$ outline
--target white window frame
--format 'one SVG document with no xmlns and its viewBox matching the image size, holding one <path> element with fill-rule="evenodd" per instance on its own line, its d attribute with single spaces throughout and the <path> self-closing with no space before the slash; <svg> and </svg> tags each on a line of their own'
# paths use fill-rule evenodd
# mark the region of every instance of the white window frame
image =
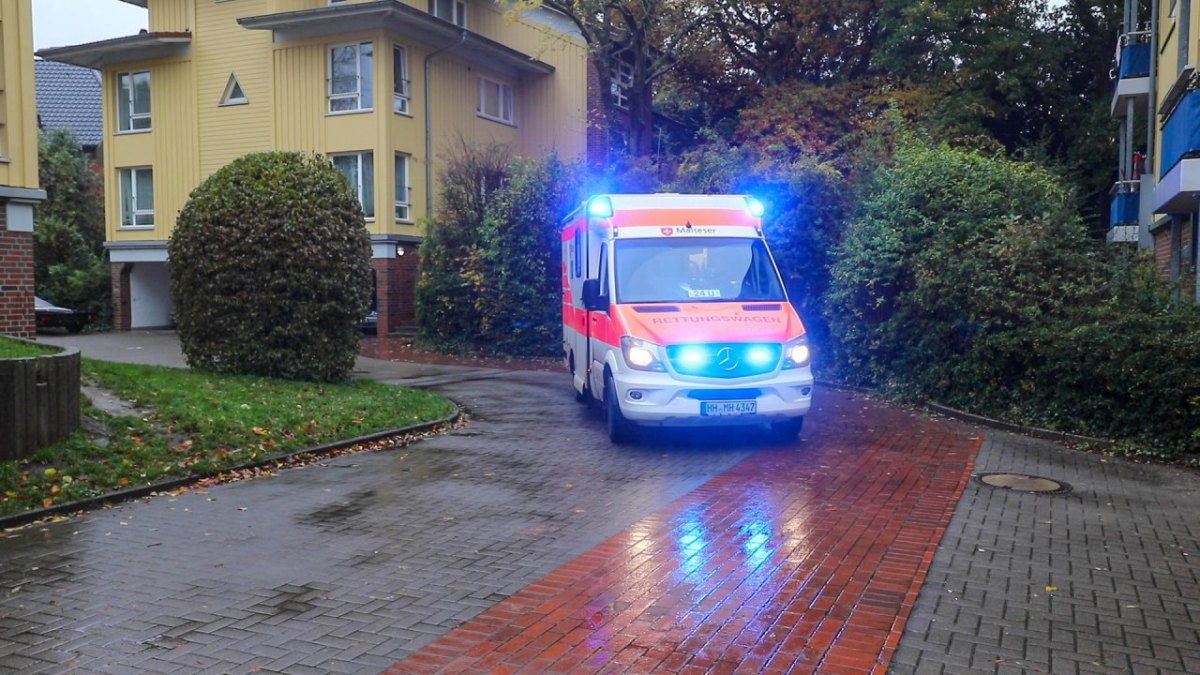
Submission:
<svg viewBox="0 0 1200 675">
<path fill-rule="evenodd" d="M 477 115 L 483 118 L 509 125 L 515 126 L 515 91 L 512 85 L 481 75 L 479 79 L 477 110 Z M 493 114 L 487 111 L 487 93 L 494 87 L 497 99 L 497 113 Z"/>
<path fill-rule="evenodd" d="M 327 86 L 328 114 L 348 114 L 373 111 L 374 98 L 374 43 L 370 41 L 357 42 L 332 45 L 327 49 L 327 59 L 328 75 Z M 354 91 L 334 94 L 334 54 L 337 49 L 351 48 L 355 50 L 355 73 L 356 85 Z M 371 67 L 368 73 L 363 74 L 364 47 L 370 47 Z M 342 110 L 334 110 L 335 101 L 352 100 L 354 107 Z M 370 100 L 364 103 L 364 79 L 368 79 L 371 85 L 368 92 Z"/>
<path fill-rule="evenodd" d="M 393 43 L 393 109 L 394 113 L 409 115 L 410 111 L 411 83 L 409 79 L 409 71 L 408 50 L 402 45 Z M 399 53 L 399 59 L 396 58 Z"/>
<path fill-rule="evenodd" d="M 127 230 L 134 229 L 151 229 L 155 227 L 153 197 L 153 168 L 148 166 L 126 167 L 118 169 L 118 184 L 120 203 L 120 224 L 119 229 Z M 138 174 L 142 172 L 148 172 L 150 176 L 151 187 L 150 202 L 150 208 L 139 208 L 137 188 L 138 182 Z M 130 210 L 126 212 L 125 175 L 129 175 L 130 192 L 128 202 L 131 206 Z M 139 217 L 148 217 L 149 222 L 138 222 Z"/>
<path fill-rule="evenodd" d="M 633 82 L 633 70 L 632 65 L 620 59 L 616 59 L 610 89 L 614 105 L 623 110 L 629 110 L 629 98 Z"/>
<path fill-rule="evenodd" d="M 151 101 L 147 101 L 147 111 L 143 113 L 137 113 L 134 108 L 136 87 L 135 78 L 140 75 L 145 75 L 147 82 L 147 89 L 152 94 L 152 84 L 151 75 L 149 70 L 129 71 L 117 73 L 117 82 L 116 93 L 118 110 L 117 119 L 117 133 L 140 133 L 152 131 L 152 108 Z M 125 111 L 128 119 L 128 128 L 121 128 L 121 111 Z M 122 97 L 123 85 L 124 78 L 129 78 L 129 85 L 125 90 L 128 96 Z M 136 122 L 144 119 L 146 127 L 137 127 Z"/>
<path fill-rule="evenodd" d="M 224 106 L 243 105 L 249 103 L 248 99 L 245 94 L 245 90 L 237 79 L 236 74 L 232 73 L 222 94 L 219 105 Z M 242 90 L 242 95 L 239 97 L 232 95 L 235 88 Z"/>
<path fill-rule="evenodd" d="M 373 151 L 362 151 L 358 152 L 331 153 L 328 159 L 337 167 L 336 160 L 340 158 L 355 158 L 357 166 L 356 174 L 357 179 L 352 186 L 363 210 L 365 219 L 373 221 L 375 217 L 375 187 L 374 183 L 375 175 L 373 161 Z M 371 203 L 367 204 L 364 199 L 365 186 L 370 185 Z M 369 183 L 365 178 L 364 167 L 369 167 L 370 177 Z"/>
<path fill-rule="evenodd" d="M 429 13 L 438 18 L 449 22 L 457 26 L 465 28 L 467 24 L 466 21 L 466 3 L 462 0 L 429 0 Z M 438 12 L 439 3 L 449 3 L 451 17 L 444 16 Z"/>
<path fill-rule="evenodd" d="M 402 153 L 396 153 L 394 163 L 394 188 L 395 192 L 394 215 L 396 222 L 413 222 L 411 216 L 411 195 L 412 187 L 410 181 L 410 157 Z"/>
</svg>

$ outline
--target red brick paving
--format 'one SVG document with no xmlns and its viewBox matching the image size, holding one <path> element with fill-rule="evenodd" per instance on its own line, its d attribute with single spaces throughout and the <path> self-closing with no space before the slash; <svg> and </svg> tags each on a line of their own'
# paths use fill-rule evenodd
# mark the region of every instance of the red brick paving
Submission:
<svg viewBox="0 0 1200 675">
<path fill-rule="evenodd" d="M 799 445 L 763 448 L 725 473 L 590 550 L 393 666 L 389 673 L 654 673 L 858 673 L 886 671 L 946 525 L 969 477 L 982 437 L 968 428 L 838 392 L 822 390 Z"/>
</svg>

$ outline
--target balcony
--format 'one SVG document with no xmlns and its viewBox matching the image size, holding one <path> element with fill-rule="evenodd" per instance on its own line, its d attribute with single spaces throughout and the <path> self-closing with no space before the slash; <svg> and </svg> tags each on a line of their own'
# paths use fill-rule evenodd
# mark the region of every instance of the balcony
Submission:
<svg viewBox="0 0 1200 675">
<path fill-rule="evenodd" d="M 1192 88 L 1195 84 L 1187 84 L 1174 107 L 1169 109 L 1169 116 L 1162 128 L 1162 143 L 1159 184 L 1155 188 L 1153 204 L 1155 212 L 1164 213 L 1191 212 L 1197 208 L 1197 198 L 1200 194 L 1200 90 Z"/>
<path fill-rule="evenodd" d="M 246 29 L 271 31 L 275 43 L 322 38 L 342 39 L 342 36 L 381 28 L 389 32 L 437 49 L 453 48 L 457 57 L 473 64 L 483 65 L 513 77 L 540 77 L 552 74 L 555 68 L 531 55 L 446 21 L 397 0 L 375 0 L 370 2 L 345 3 L 309 9 L 238 18 L 237 23 Z"/>
<path fill-rule="evenodd" d="M 1140 187 L 1140 181 L 1119 181 L 1113 186 L 1110 210 L 1110 226 L 1127 225 L 1136 225 L 1139 221 Z"/>
<path fill-rule="evenodd" d="M 1148 30 L 1122 34 L 1118 39 L 1117 52 L 1117 60 L 1109 76 L 1116 82 L 1111 107 L 1111 114 L 1115 117 L 1122 117 L 1128 115 L 1130 101 L 1135 108 L 1147 106 L 1150 83 L 1151 34 Z"/>
</svg>

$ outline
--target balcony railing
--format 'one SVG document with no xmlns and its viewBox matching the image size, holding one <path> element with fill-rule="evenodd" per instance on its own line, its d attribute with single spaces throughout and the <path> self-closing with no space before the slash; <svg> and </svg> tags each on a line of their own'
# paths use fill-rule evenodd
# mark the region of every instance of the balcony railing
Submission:
<svg viewBox="0 0 1200 675">
<path fill-rule="evenodd" d="M 1140 181 L 1127 180 L 1116 182 L 1113 187 L 1110 208 L 1110 227 L 1122 225 L 1138 225 L 1139 217 L 1140 191 Z"/>
<path fill-rule="evenodd" d="M 1200 152 L 1200 90 L 1190 88 L 1179 99 L 1178 103 L 1172 111 L 1162 130 L 1162 151 L 1159 176 L 1160 179 L 1172 170 L 1182 158 L 1197 156 Z"/>
<path fill-rule="evenodd" d="M 1114 79 L 1124 79 L 1144 77 L 1148 77 L 1150 69 L 1151 41 L 1151 33 L 1147 31 L 1122 34 L 1118 39 L 1117 56 L 1117 62 L 1109 75 Z"/>
</svg>

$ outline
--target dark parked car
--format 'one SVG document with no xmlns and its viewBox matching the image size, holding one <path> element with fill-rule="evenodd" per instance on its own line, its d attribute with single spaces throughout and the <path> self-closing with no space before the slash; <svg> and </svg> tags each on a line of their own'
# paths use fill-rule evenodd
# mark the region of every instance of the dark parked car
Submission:
<svg viewBox="0 0 1200 675">
<path fill-rule="evenodd" d="M 34 297 L 36 326 L 38 330 L 50 328 L 62 328 L 71 333 L 78 333 L 90 322 L 96 318 L 94 313 L 60 307 L 40 298 Z"/>
<path fill-rule="evenodd" d="M 371 334 L 375 334 L 377 330 L 377 311 L 373 309 L 361 320 L 361 330 L 366 333 Z"/>
</svg>

